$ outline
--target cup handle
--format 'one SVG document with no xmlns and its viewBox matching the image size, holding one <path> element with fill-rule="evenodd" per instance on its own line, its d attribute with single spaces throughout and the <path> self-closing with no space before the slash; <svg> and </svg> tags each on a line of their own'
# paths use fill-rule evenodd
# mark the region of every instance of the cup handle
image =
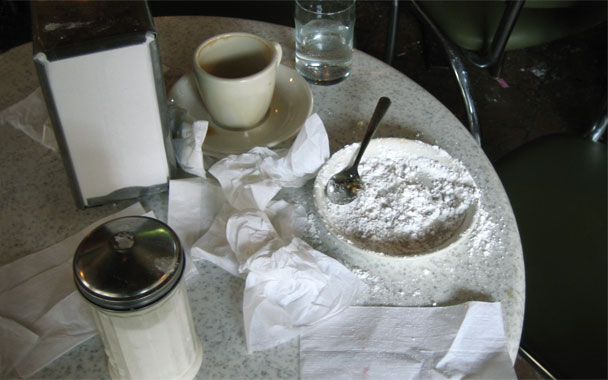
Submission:
<svg viewBox="0 0 608 380">
<path fill-rule="evenodd" d="M 276 52 L 277 57 L 276 64 L 277 68 L 280 65 L 282 57 L 282 49 L 280 44 L 276 42 L 273 41 L 272 44 Z"/>
</svg>

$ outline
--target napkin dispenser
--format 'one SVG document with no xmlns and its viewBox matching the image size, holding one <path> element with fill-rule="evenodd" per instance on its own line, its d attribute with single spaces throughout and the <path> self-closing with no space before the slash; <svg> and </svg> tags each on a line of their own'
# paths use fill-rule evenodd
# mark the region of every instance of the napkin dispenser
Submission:
<svg viewBox="0 0 608 380">
<path fill-rule="evenodd" d="M 33 58 L 57 140 L 77 204 L 82 208 L 167 190 L 169 178 L 176 168 L 170 137 L 169 118 L 156 33 L 147 3 L 142 1 L 117 2 L 113 1 L 36 1 L 32 2 Z"/>
</svg>

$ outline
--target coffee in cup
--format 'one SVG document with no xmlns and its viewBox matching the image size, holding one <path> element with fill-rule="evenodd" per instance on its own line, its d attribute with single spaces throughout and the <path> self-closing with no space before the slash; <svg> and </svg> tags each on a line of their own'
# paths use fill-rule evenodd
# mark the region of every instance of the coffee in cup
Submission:
<svg viewBox="0 0 608 380">
<path fill-rule="evenodd" d="M 247 129 L 257 126 L 264 118 L 269 110 L 271 100 L 274 92 L 276 76 L 276 70 L 282 58 L 282 49 L 278 43 L 269 41 L 256 35 L 245 33 L 226 33 L 211 38 L 202 43 L 197 49 L 194 55 L 194 71 L 199 92 L 206 108 L 218 126 L 231 129 Z"/>
</svg>

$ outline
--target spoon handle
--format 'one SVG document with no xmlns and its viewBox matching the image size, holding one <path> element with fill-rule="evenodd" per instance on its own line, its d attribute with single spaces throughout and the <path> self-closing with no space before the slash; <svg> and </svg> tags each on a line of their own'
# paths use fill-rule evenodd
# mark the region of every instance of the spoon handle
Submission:
<svg viewBox="0 0 608 380">
<path fill-rule="evenodd" d="M 374 134 L 380 122 L 386 113 L 391 103 L 390 99 L 387 97 L 381 97 L 378 102 L 375 109 L 374 113 L 371 118 L 365 135 L 361 143 L 358 153 L 354 162 L 353 167 L 357 167 L 361 159 L 366 148 Z"/>
</svg>

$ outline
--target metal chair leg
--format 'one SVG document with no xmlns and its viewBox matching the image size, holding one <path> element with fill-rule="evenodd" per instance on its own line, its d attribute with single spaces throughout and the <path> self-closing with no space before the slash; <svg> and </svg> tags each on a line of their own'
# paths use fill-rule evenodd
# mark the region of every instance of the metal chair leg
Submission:
<svg viewBox="0 0 608 380">
<path fill-rule="evenodd" d="M 398 0 L 393 0 L 390 18 L 389 31 L 388 29 L 387 44 L 386 61 L 390 66 L 393 63 L 397 32 L 398 18 Z"/>
<path fill-rule="evenodd" d="M 500 70 L 505 49 L 513 29 L 526 0 L 510 0 L 506 2 L 504 11 L 499 24 L 492 39 L 490 46 L 481 54 L 477 52 L 463 49 L 464 55 L 474 64 L 479 67 L 487 69 L 495 77 Z"/>
<path fill-rule="evenodd" d="M 606 133 L 608 122 L 606 95 L 605 94 L 602 100 L 600 112 L 597 114 L 599 115 L 592 126 L 583 136 L 595 142 L 599 142 L 603 138 Z"/>
<path fill-rule="evenodd" d="M 477 143 L 481 146 L 481 134 L 479 122 L 474 101 L 471 92 L 471 85 L 468 72 L 460 55 L 460 49 L 448 40 L 438 28 L 422 10 L 419 6 L 416 1 L 412 0 L 411 5 L 418 14 L 436 35 L 442 44 L 447 55 L 452 69 L 455 75 L 465 104 L 469 126 L 469 131 Z"/>
<path fill-rule="evenodd" d="M 531 355 L 523 348 L 521 346 L 519 349 L 519 355 L 523 358 L 538 372 L 543 375 L 546 379 L 555 380 L 557 380 L 556 379 L 550 371 L 548 370 L 541 364 Z"/>
</svg>

